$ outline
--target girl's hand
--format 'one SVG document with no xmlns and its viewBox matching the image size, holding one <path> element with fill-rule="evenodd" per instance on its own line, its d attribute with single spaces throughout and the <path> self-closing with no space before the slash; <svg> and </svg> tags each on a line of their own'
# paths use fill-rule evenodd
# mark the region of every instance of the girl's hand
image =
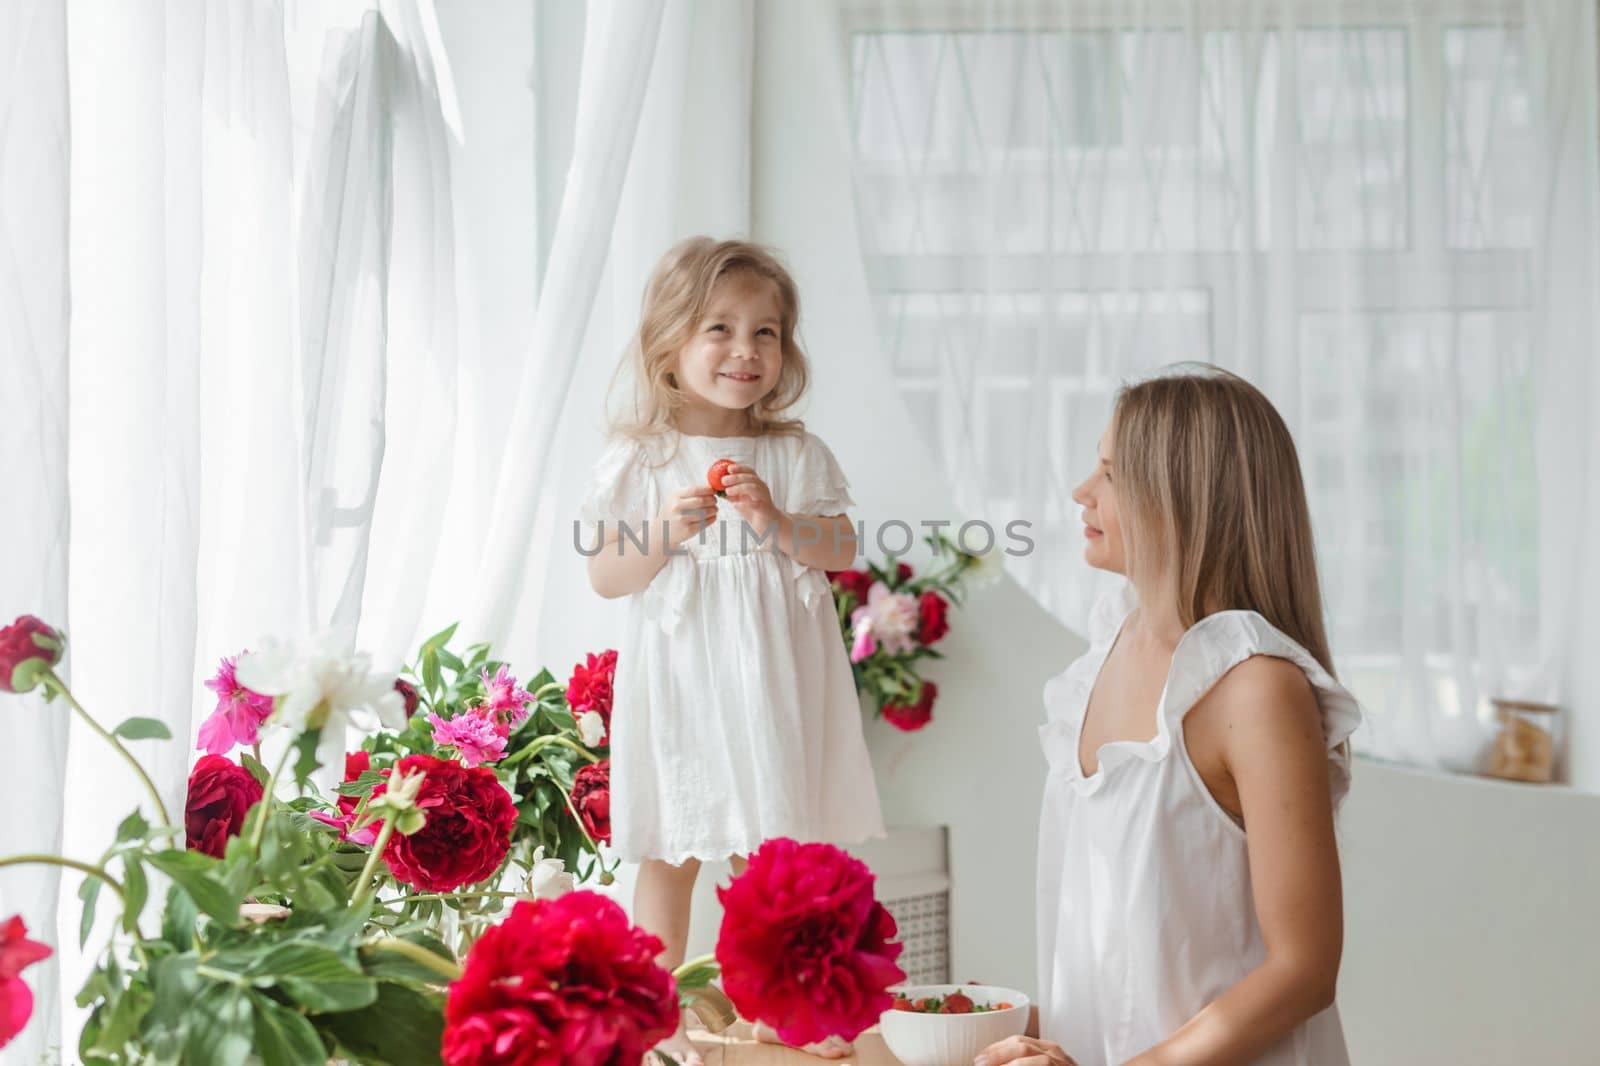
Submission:
<svg viewBox="0 0 1600 1066">
<path fill-rule="evenodd" d="M 669 496 L 656 520 L 656 528 L 666 523 L 668 546 L 675 547 L 704 531 L 717 517 L 716 496 L 707 484 L 702 484 L 678 490 Z"/>
<path fill-rule="evenodd" d="M 772 500 L 769 488 L 751 466 L 735 463 L 729 467 L 723 481 L 726 496 L 742 517 L 752 528 L 757 535 L 765 534 L 768 528 L 781 517 L 781 513 Z"/>
<path fill-rule="evenodd" d="M 974 1061 L 974 1066 L 1001 1066 L 1006 1063 L 1012 1066 L 1079 1066 L 1058 1044 L 1024 1036 L 1015 1036 L 986 1047 Z"/>
</svg>

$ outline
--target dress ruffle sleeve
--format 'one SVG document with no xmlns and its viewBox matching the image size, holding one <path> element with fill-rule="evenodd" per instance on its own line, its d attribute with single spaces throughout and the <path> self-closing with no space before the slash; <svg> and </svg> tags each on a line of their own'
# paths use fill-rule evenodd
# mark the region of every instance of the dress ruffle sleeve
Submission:
<svg viewBox="0 0 1600 1066">
<path fill-rule="evenodd" d="M 788 513 L 795 518 L 837 516 L 845 513 L 856 504 L 849 491 L 848 481 L 840 465 L 827 445 L 814 435 L 806 433 L 800 443 L 790 484 Z M 804 607 L 809 610 L 826 597 L 831 602 L 831 586 L 824 571 L 801 564 L 791 556 L 786 556 Z"/>
</svg>

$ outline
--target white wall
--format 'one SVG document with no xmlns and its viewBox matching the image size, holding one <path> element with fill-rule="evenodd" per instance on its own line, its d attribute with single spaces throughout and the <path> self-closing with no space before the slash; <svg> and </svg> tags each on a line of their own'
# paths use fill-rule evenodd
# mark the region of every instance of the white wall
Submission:
<svg viewBox="0 0 1600 1066">
<path fill-rule="evenodd" d="M 1411 1066 L 1415 1064 L 1600 1063 L 1600 796 L 1558 787 L 1522 785 L 1417 771 L 1359 760 L 1341 823 L 1346 903 L 1346 950 L 1338 994 L 1353 1062 L 1366 1066 Z"/>
</svg>

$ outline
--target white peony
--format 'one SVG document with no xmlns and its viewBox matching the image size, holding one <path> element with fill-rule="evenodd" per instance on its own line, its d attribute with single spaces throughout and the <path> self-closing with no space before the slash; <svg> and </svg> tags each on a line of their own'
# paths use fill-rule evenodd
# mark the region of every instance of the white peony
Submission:
<svg viewBox="0 0 1600 1066">
<path fill-rule="evenodd" d="M 576 727 L 583 744 L 591 748 L 599 747 L 605 738 L 605 727 L 603 718 L 597 711 L 591 710 L 580 714 L 576 721 Z"/>
<path fill-rule="evenodd" d="M 527 882 L 527 892 L 537 899 L 553 899 L 576 889 L 575 876 L 565 871 L 564 861 L 558 858 L 543 858 L 544 847 L 540 846 L 534 853 L 532 867 L 529 872 Z"/>
<path fill-rule="evenodd" d="M 267 723 L 285 726 L 296 734 L 345 723 L 368 733 L 381 726 L 397 730 L 405 726 L 404 699 L 393 687 L 397 671 L 372 672 L 368 655 L 354 652 L 347 642 L 328 632 L 293 644 L 269 638 L 262 641 L 259 650 L 240 656 L 235 673 L 240 684 L 254 692 L 274 697 L 275 709 Z"/>
</svg>

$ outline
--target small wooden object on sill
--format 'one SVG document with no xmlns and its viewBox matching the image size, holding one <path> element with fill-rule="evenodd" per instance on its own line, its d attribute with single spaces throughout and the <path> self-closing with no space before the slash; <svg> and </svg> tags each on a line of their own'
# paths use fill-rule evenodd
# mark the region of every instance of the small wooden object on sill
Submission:
<svg viewBox="0 0 1600 1066">
<path fill-rule="evenodd" d="M 1559 710 L 1557 705 L 1523 700 L 1493 699 L 1501 726 L 1490 751 L 1487 772 L 1489 776 L 1510 780 L 1537 783 L 1550 783 L 1554 778 Z"/>
</svg>

